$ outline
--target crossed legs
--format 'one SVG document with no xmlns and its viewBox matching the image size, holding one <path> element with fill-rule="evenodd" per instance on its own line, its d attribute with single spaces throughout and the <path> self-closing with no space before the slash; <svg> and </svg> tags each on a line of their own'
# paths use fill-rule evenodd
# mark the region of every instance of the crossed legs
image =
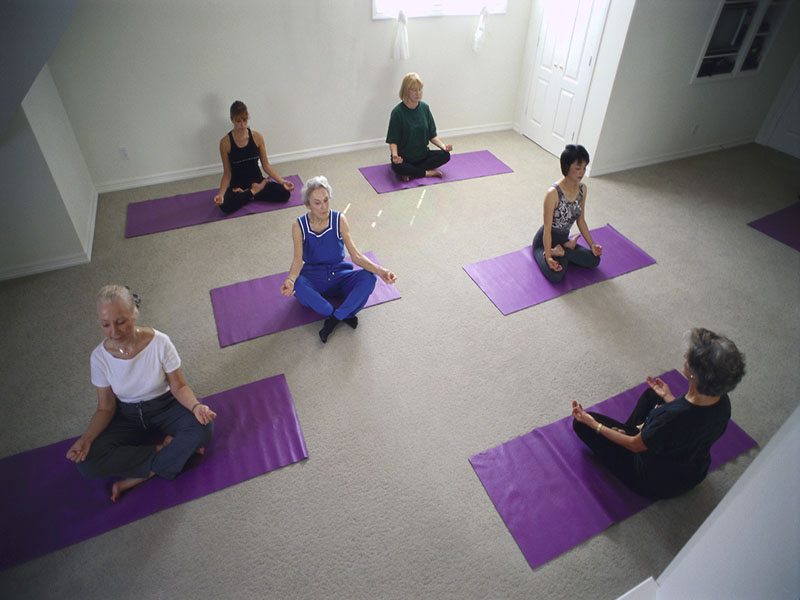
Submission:
<svg viewBox="0 0 800 600">
<path fill-rule="evenodd" d="M 376 275 L 363 269 L 340 271 L 330 277 L 326 274 L 302 273 L 298 276 L 294 286 L 295 296 L 299 302 L 327 318 L 320 335 L 323 342 L 338 323 L 343 320 L 355 328 L 357 324 L 356 313 L 360 311 L 366 303 L 375 286 L 376 280 Z M 341 305 L 335 309 L 326 297 L 344 297 Z"/>
</svg>

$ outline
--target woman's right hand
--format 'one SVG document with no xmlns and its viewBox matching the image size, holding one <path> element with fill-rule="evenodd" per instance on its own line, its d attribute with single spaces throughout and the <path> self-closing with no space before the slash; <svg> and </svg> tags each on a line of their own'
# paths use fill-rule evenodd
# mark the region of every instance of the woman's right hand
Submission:
<svg viewBox="0 0 800 600">
<path fill-rule="evenodd" d="M 397 155 L 393 155 L 392 158 L 392 162 L 395 164 L 399 164 L 403 163 L 403 159 L 401 156 Z"/>
<path fill-rule="evenodd" d="M 585 411 L 580 403 L 576 401 L 572 401 L 572 415 L 575 420 L 593 429 L 597 427 L 597 422 L 592 415 Z"/>
<path fill-rule="evenodd" d="M 83 436 L 79 437 L 68 451 L 66 455 L 67 459 L 77 463 L 85 461 L 91 446 L 91 442 L 86 441 Z"/>
<path fill-rule="evenodd" d="M 551 257 L 545 257 L 546 262 L 549 268 L 552 270 L 557 272 L 562 270 L 562 266 L 558 261 Z"/>
<path fill-rule="evenodd" d="M 223 198 L 221 194 L 216 194 L 213 200 L 213 201 L 215 205 L 219 205 L 218 206 L 223 204 Z"/>
<path fill-rule="evenodd" d="M 294 289 L 294 280 L 290 279 L 291 278 L 286 278 L 283 283 L 281 287 L 281 293 L 286 296 L 290 297 L 295 294 Z"/>
</svg>

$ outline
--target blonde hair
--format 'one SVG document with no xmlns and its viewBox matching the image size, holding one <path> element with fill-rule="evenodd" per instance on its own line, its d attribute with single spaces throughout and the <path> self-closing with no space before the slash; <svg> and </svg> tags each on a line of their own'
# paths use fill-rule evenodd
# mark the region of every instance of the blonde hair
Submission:
<svg viewBox="0 0 800 600">
<path fill-rule="evenodd" d="M 131 315 L 138 316 L 138 308 L 139 300 L 137 295 L 132 293 L 126 286 L 118 285 L 105 285 L 98 293 L 96 297 L 96 304 L 118 302 L 127 308 Z"/>
<path fill-rule="evenodd" d="M 420 88 L 425 87 L 419 75 L 415 72 L 411 72 L 407 74 L 403 79 L 399 93 L 399 97 L 404 102 L 407 98 L 409 89 L 414 83 L 418 84 Z"/>
</svg>

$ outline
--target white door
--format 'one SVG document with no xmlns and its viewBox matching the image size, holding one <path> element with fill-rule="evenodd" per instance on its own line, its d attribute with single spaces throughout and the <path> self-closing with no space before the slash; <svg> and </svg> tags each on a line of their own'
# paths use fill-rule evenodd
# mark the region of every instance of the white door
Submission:
<svg viewBox="0 0 800 600">
<path fill-rule="evenodd" d="M 554 155 L 559 156 L 566 144 L 580 142 L 576 137 L 579 131 L 592 73 L 605 22 L 609 0 L 546 0 L 522 127 L 522 133 Z"/>
</svg>

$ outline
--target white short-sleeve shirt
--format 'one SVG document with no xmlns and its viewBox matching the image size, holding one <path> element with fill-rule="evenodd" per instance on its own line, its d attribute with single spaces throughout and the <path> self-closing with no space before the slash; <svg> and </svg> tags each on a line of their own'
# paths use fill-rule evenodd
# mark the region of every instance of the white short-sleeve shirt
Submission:
<svg viewBox="0 0 800 600">
<path fill-rule="evenodd" d="M 102 341 L 93 351 L 90 359 L 92 384 L 98 387 L 110 387 L 121 402 L 133 403 L 151 400 L 163 394 L 169 390 L 166 374 L 177 370 L 181 364 L 180 358 L 168 335 L 154 329 L 154 337 L 143 350 L 131 359 L 123 359 L 112 356 L 104 347 Z"/>
</svg>

